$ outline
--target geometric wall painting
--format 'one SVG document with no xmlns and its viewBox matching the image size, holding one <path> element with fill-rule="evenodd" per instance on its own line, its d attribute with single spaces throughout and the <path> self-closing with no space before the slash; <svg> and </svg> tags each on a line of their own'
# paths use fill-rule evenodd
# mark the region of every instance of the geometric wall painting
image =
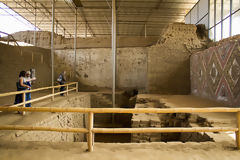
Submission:
<svg viewBox="0 0 240 160">
<path fill-rule="evenodd" d="M 226 42 L 220 46 L 211 47 L 203 51 L 198 52 L 192 55 L 191 54 L 190 62 L 191 84 L 191 91 L 193 95 L 195 95 L 214 100 L 223 102 L 231 106 L 240 107 L 240 47 L 240 39 L 238 40 L 231 41 Z"/>
</svg>

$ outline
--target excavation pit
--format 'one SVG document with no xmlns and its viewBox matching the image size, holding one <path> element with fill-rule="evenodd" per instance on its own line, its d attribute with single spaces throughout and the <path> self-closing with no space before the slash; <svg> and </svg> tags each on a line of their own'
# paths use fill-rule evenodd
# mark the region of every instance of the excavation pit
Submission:
<svg viewBox="0 0 240 160">
<path fill-rule="evenodd" d="M 163 128 L 172 127 L 194 127 L 198 126 L 205 127 L 211 127 L 215 124 L 207 119 L 206 116 L 198 114 L 179 113 L 159 114 L 152 114 L 141 114 L 95 114 L 94 128 L 130 128 L 165 127 Z M 14 113 L 7 113 L 1 112 L 1 124 L 14 125 L 22 125 L 45 126 L 65 128 L 69 127 L 76 128 L 87 128 L 88 124 L 88 115 L 80 113 L 29 113 L 23 117 Z M 134 133 L 132 134 L 95 134 L 95 142 L 112 143 L 135 143 L 158 142 L 170 142 L 174 141 L 187 142 L 197 142 L 214 141 L 210 134 L 202 133 Z M 58 107 L 80 107 L 111 108 L 111 93 L 101 93 L 98 92 L 94 93 L 73 93 L 66 97 L 56 97 L 57 101 L 51 102 L 47 100 L 34 105 Z M 67 133 L 39 131 L 1 131 L 0 139 L 18 141 L 46 141 L 57 142 L 61 141 L 74 142 L 86 142 L 87 139 L 86 134 L 78 133 Z M 124 92 L 119 92 L 116 97 L 117 101 L 117 107 L 122 108 L 168 108 L 175 105 L 166 102 L 166 96 L 156 95 L 148 95 L 126 96 Z M 190 96 L 184 96 L 189 98 L 189 101 L 195 101 L 198 103 L 203 100 L 198 98 L 197 100 Z M 174 103 L 174 98 L 171 100 L 172 96 L 167 97 Z M 213 103 L 205 103 L 209 105 L 214 106 Z M 229 120 L 234 124 L 233 119 Z M 5 120 L 8 116 L 8 122 Z M 182 96 L 181 99 L 185 99 Z"/>
</svg>

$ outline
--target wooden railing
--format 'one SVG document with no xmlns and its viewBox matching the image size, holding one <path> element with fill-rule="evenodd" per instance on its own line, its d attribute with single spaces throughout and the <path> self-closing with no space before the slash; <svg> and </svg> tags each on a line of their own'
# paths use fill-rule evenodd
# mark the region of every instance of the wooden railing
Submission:
<svg viewBox="0 0 240 160">
<path fill-rule="evenodd" d="M 23 102 L 21 103 L 16 104 L 9 107 L 14 107 L 21 106 L 26 107 L 26 104 L 35 102 L 48 98 L 52 98 L 53 101 L 54 99 L 54 97 L 63 93 L 66 93 L 67 96 L 69 92 L 72 91 L 76 90 L 77 93 L 78 91 L 78 82 L 73 82 L 69 83 L 61 85 L 45 87 L 29 90 L 19 91 L 11 92 L 0 94 L 0 97 L 12 96 L 13 95 L 22 94 L 23 100 Z M 43 96 L 33 99 L 26 101 L 26 93 L 30 93 L 40 91 L 46 90 L 50 90 L 50 89 L 52 90 L 52 94 L 49 94 L 45 96 Z M 66 87 L 64 91 L 59 92 L 55 93 L 55 88 L 59 88 L 62 87 Z M 69 86 L 73 86 L 75 87 L 69 88 Z M 26 112 L 23 112 L 23 116 L 25 113 Z"/>
<path fill-rule="evenodd" d="M 0 130 L 19 130 L 42 131 L 50 131 L 63 132 L 67 132 L 88 133 L 88 151 L 92 152 L 94 143 L 94 133 L 114 133 L 112 134 L 121 133 L 161 133 L 184 132 L 219 132 L 232 131 L 236 133 L 236 140 L 237 148 L 240 149 L 240 108 L 166 108 L 162 109 L 156 108 L 142 108 L 134 109 L 112 108 L 73 108 L 39 107 L 20 107 L 22 108 L 16 107 L 0 107 L 0 111 L 17 111 L 40 112 L 69 112 L 88 113 L 88 128 L 63 128 L 41 127 L 30 126 L 8 125 L 1 125 Z M 204 112 L 208 113 L 213 112 L 235 112 L 237 117 L 237 124 L 235 128 L 229 127 L 206 127 L 180 128 L 176 127 L 172 128 L 94 128 L 94 113 L 201 113 Z"/>
</svg>

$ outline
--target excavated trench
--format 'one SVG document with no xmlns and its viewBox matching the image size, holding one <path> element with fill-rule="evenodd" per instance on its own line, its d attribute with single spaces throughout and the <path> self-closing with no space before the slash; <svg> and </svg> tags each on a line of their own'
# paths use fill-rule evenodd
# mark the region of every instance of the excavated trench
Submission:
<svg viewBox="0 0 240 160">
<path fill-rule="evenodd" d="M 134 114 L 132 118 L 132 127 L 136 128 L 141 127 L 165 127 L 163 128 L 172 127 L 189 127 L 196 126 L 207 127 L 211 127 L 211 125 L 207 120 L 206 118 L 203 118 L 196 114 L 184 113 L 169 113 L 167 114 Z M 161 141 L 166 142 L 173 141 L 190 142 L 188 141 L 197 142 L 213 141 L 213 139 L 205 133 L 150 133 L 142 133 L 140 134 L 132 134 L 131 142 L 156 142 Z M 137 100 L 135 108 L 171 108 L 162 103 L 158 101 L 160 100 L 154 100 L 146 98 L 144 99 L 139 99 Z"/>
<path fill-rule="evenodd" d="M 198 126 L 205 127 L 203 126 L 211 127 L 211 124 L 205 119 L 196 114 L 181 113 L 177 114 L 173 113 L 174 114 L 95 114 L 94 121 L 94 127 L 99 128 L 130 128 L 153 127 L 192 127 Z M 67 127 L 80 128 L 86 128 L 88 123 L 87 114 L 77 113 L 32 113 L 26 116 L 24 120 L 19 118 L 19 116 L 12 113 L 9 114 L 2 114 L 0 118 L 4 124 L 4 119 L 8 119 L 10 124 L 20 123 L 23 125 L 46 126 L 65 128 Z M 205 133 L 143 133 L 139 134 L 95 134 L 95 142 L 116 143 L 124 143 L 157 142 L 162 142 L 177 141 L 186 142 L 191 141 L 195 142 L 212 141 L 214 140 Z M 49 132 L 42 131 L 38 132 L 24 131 L 0 131 L 0 140 L 27 141 L 58 141 L 79 142 L 86 141 L 86 134 L 79 133 Z M 64 106 L 75 107 L 110 108 L 112 107 L 111 98 L 111 93 L 95 93 L 90 94 L 69 96 L 68 98 L 59 101 L 48 103 L 48 106 L 57 107 L 66 107 Z M 132 92 L 122 92 L 116 94 L 116 107 L 121 108 L 167 108 L 169 107 L 162 103 L 157 99 L 145 98 L 137 98 L 137 94 Z M 44 102 L 43 106 L 47 106 Z"/>
<path fill-rule="evenodd" d="M 116 115 L 108 114 L 95 114 L 95 127 L 104 128 L 130 128 L 153 127 L 191 127 L 196 126 L 207 127 L 211 127 L 211 125 L 206 118 L 203 118 L 196 114 L 182 113 L 173 113 L 169 114 L 114 114 Z M 134 134 L 95 134 L 95 142 L 116 143 L 127 143 L 134 142 L 132 143 L 153 142 L 165 142 L 176 141 L 187 142 L 191 141 L 193 142 L 197 142 L 214 141 L 211 137 L 205 133 L 138 133 Z M 170 108 L 157 100 L 147 98 L 143 98 L 137 99 L 137 94 L 125 92 L 121 94 L 118 94 L 116 100 L 118 108 Z M 95 94 L 91 96 L 91 106 L 102 108 L 104 108 L 107 106 L 112 107 L 110 102 L 111 98 L 111 94 Z M 108 99 L 108 105 L 105 104 Z"/>
</svg>

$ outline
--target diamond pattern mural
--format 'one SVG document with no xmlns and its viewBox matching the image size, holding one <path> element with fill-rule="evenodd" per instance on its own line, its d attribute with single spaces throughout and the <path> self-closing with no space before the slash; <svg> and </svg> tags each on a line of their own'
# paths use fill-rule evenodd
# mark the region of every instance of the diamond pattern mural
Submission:
<svg viewBox="0 0 240 160">
<path fill-rule="evenodd" d="M 203 51 L 196 53 L 191 56 L 191 63 L 190 61 L 191 69 L 191 88 L 192 94 L 203 97 L 223 102 L 231 106 L 235 106 L 240 107 L 240 39 L 236 41 L 230 41 L 226 42 L 221 46 L 212 47 Z"/>
</svg>

